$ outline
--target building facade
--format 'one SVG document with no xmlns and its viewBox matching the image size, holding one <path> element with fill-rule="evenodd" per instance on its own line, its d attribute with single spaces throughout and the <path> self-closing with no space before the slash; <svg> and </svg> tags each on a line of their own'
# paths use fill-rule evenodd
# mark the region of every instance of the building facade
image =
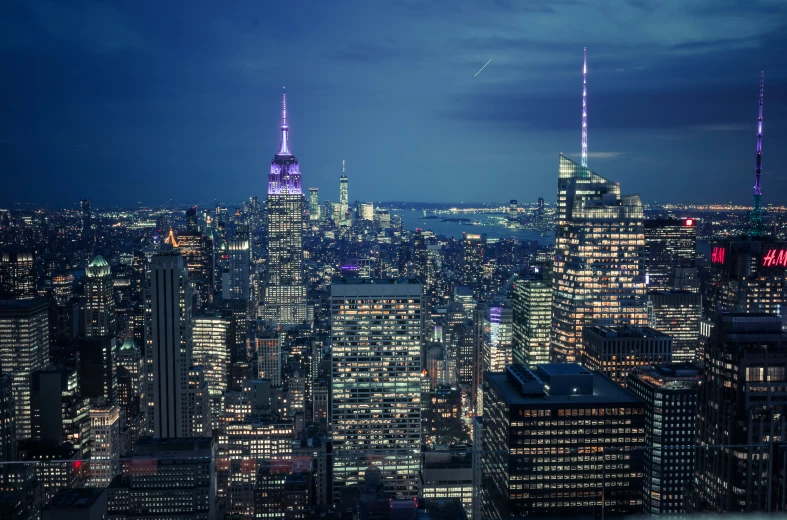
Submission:
<svg viewBox="0 0 787 520">
<path fill-rule="evenodd" d="M 687 363 L 646 366 L 634 368 L 629 374 L 628 388 L 645 402 L 645 440 L 650 449 L 645 451 L 645 474 L 643 492 L 643 513 L 656 516 L 686 513 L 686 492 L 693 479 L 693 470 L 695 463 L 695 450 L 691 447 L 695 439 L 697 404 L 699 389 L 702 383 L 702 370 L 694 365 Z"/>
<path fill-rule="evenodd" d="M 483 442 L 481 458 L 483 479 L 481 519 L 560 516 L 601 515 L 602 509 L 609 515 L 637 514 L 641 511 L 644 462 L 641 448 L 645 445 L 645 404 L 631 393 L 605 378 L 573 363 L 539 365 L 535 373 L 520 365 L 509 366 L 504 373 L 486 373 L 484 380 Z"/>
<path fill-rule="evenodd" d="M 672 338 L 661 332 L 647 327 L 609 326 L 596 326 L 585 327 L 583 333 L 584 355 L 582 364 L 589 369 L 602 373 L 621 386 L 627 386 L 629 372 L 635 367 L 656 364 L 663 364 L 672 362 Z"/>
<path fill-rule="evenodd" d="M 331 288 L 332 389 L 331 408 L 331 431 L 333 443 L 333 464 L 334 498 L 338 499 L 343 489 L 361 483 L 367 467 L 371 464 L 381 469 L 385 491 L 391 495 L 411 498 L 417 495 L 421 435 L 422 305 L 422 286 L 417 280 L 348 280 L 334 279 Z"/>
<path fill-rule="evenodd" d="M 560 154 L 559 167 L 555 260 L 553 270 L 552 338 L 552 361 L 557 362 L 576 362 L 582 359 L 582 331 L 584 326 L 596 323 L 642 325 L 646 324 L 643 207 L 638 195 L 621 195 L 619 185 Z"/>
</svg>

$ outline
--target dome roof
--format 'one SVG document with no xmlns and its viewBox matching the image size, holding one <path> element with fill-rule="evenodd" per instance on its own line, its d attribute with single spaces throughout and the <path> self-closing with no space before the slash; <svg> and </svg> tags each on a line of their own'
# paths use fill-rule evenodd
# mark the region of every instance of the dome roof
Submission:
<svg viewBox="0 0 787 520">
<path fill-rule="evenodd" d="M 86 275 L 91 278 L 95 277 L 99 277 L 108 276 L 111 274 L 111 269 L 107 261 L 100 255 L 97 255 L 91 262 L 86 269 Z"/>
<path fill-rule="evenodd" d="M 91 262 L 88 267 L 108 267 L 109 265 L 107 261 L 100 255 L 97 255 Z"/>
</svg>

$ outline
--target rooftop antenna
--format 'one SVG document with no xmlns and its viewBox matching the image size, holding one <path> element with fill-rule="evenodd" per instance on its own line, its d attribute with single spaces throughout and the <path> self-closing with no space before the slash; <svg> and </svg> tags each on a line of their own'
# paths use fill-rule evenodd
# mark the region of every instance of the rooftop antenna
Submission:
<svg viewBox="0 0 787 520">
<path fill-rule="evenodd" d="M 759 107 L 757 133 L 757 151 L 756 156 L 755 179 L 753 199 L 753 205 L 750 223 L 750 236 L 755 237 L 760 237 L 765 234 L 764 230 L 762 208 L 761 176 L 762 168 L 762 146 L 763 124 L 764 70 L 761 74 L 759 101 Z"/>
<path fill-rule="evenodd" d="M 581 167 L 586 170 L 588 166 L 587 135 L 587 47 L 584 48 L 583 75 L 582 108 L 582 132 L 581 155 Z"/>
</svg>

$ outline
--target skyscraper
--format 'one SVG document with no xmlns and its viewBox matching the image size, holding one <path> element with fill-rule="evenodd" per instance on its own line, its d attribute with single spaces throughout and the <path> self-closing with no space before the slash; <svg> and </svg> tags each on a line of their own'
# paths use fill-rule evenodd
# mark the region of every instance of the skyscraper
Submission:
<svg viewBox="0 0 787 520">
<path fill-rule="evenodd" d="M 11 300 L 27 300 L 35 298 L 37 285 L 35 271 L 35 257 L 34 252 L 21 249 L 13 249 L 0 252 L 0 298 Z"/>
<path fill-rule="evenodd" d="M 145 354 L 146 386 L 144 404 L 146 408 L 147 429 L 154 437 L 165 438 L 190 436 L 191 425 L 188 392 L 188 371 L 191 359 L 191 321 L 190 290 L 188 276 L 183 257 L 177 250 L 157 253 L 151 260 L 149 289 L 150 305 L 146 313 L 146 343 Z"/>
<path fill-rule="evenodd" d="M 90 408 L 91 440 L 90 485 L 94 487 L 106 487 L 120 471 L 120 412 L 117 405 L 106 405 L 91 403 Z"/>
<path fill-rule="evenodd" d="M 89 199 L 82 199 L 80 202 L 80 207 L 82 222 L 82 226 L 81 233 L 83 242 L 86 243 L 92 242 L 92 221 L 91 204 Z"/>
<path fill-rule="evenodd" d="M 31 439 L 32 428 L 31 423 L 31 377 L 34 372 L 45 369 L 49 362 L 48 306 L 46 302 L 36 301 L 21 301 L 5 300 L 0 302 L 0 373 L 11 374 L 15 405 L 17 439 Z"/>
<path fill-rule="evenodd" d="M 197 229 L 195 212 L 194 216 L 188 218 L 190 222 L 187 232 L 178 233 L 176 243 L 171 245 L 178 248 L 183 257 L 189 278 L 198 297 L 198 307 L 203 308 L 212 300 L 213 269 L 214 265 L 213 258 L 213 243 L 206 235 Z"/>
<path fill-rule="evenodd" d="M 698 221 L 692 217 L 682 219 L 648 219 L 644 221 L 644 232 L 646 251 L 645 259 L 646 279 L 648 290 L 688 290 L 697 292 L 699 288 L 696 265 L 696 238 Z"/>
<path fill-rule="evenodd" d="M 640 448 L 644 447 L 644 403 L 634 395 L 604 377 L 572 363 L 538 365 L 536 373 L 520 365 L 509 366 L 503 373 L 486 373 L 484 379 L 483 441 L 481 455 L 483 486 L 481 493 L 483 519 L 561 516 L 592 516 L 604 509 L 608 515 L 635 514 L 641 512 L 643 464 Z"/>
<path fill-rule="evenodd" d="M 286 106 L 286 94 L 283 94 L 281 135 L 280 147 L 272 162 L 268 179 L 267 216 L 267 231 L 268 253 L 267 280 L 264 297 L 264 316 L 270 323 L 278 325 L 295 325 L 304 323 L 307 319 L 306 306 L 306 286 L 304 281 L 302 240 L 303 224 L 303 195 L 298 161 L 292 153 L 289 146 Z"/>
<path fill-rule="evenodd" d="M 334 498 L 338 499 L 344 487 L 361 484 L 366 468 L 371 465 L 381 470 L 384 490 L 387 494 L 412 498 L 417 495 L 421 429 L 421 391 L 422 285 L 416 280 L 386 280 L 334 279 L 331 286 L 332 388 L 331 412 L 334 462 L 333 461 Z"/>
<path fill-rule="evenodd" d="M 340 221 L 346 220 L 346 216 L 349 209 L 349 193 L 348 195 L 349 184 L 348 179 L 345 172 L 345 162 L 346 161 L 342 160 L 342 174 L 340 178 L 339 203 L 340 207 Z"/>
<path fill-rule="evenodd" d="M 782 456 L 774 457 L 783 439 L 787 438 L 787 424 L 784 413 L 787 408 L 787 394 L 784 390 L 787 383 L 787 333 L 782 331 L 782 319 L 778 316 L 752 313 L 748 314 L 735 313 L 719 316 L 703 353 L 704 375 L 700 390 L 697 418 L 697 458 L 693 504 L 695 510 L 722 513 L 733 512 L 770 511 L 777 501 L 768 502 L 777 486 L 774 477 L 783 465 Z"/>
<path fill-rule="evenodd" d="M 204 370 L 210 396 L 218 398 L 229 389 L 231 354 L 231 348 L 234 343 L 231 333 L 232 319 L 228 316 L 202 315 L 193 317 L 193 365 L 202 366 Z"/>
<path fill-rule="evenodd" d="M 321 220 L 321 209 L 319 201 L 319 188 L 309 188 L 309 210 L 310 220 L 314 221 L 317 220 Z"/>
<path fill-rule="evenodd" d="M 648 325 L 652 328 L 671 336 L 673 340 L 673 362 L 678 363 L 692 362 L 696 359 L 700 333 L 700 320 L 702 312 L 701 297 L 700 293 L 684 290 L 674 291 L 648 291 Z"/>
<path fill-rule="evenodd" d="M 547 278 L 540 273 L 515 279 L 513 293 L 513 363 L 525 365 L 534 370 L 536 365 L 548 363 L 550 358 L 550 337 L 552 294 L 551 276 L 547 271 Z"/>
<path fill-rule="evenodd" d="M 482 235 L 464 232 L 463 235 L 463 254 L 462 277 L 462 284 L 476 288 L 480 281 L 481 277 L 481 267 L 483 262 L 485 237 Z"/>
<path fill-rule="evenodd" d="M 583 334 L 583 344 L 584 348 L 583 365 L 587 368 L 602 374 L 624 387 L 628 385 L 628 374 L 634 367 L 641 366 L 670 363 L 672 356 L 672 338 L 661 332 L 647 327 L 609 326 L 596 325 L 585 327 Z"/>
<path fill-rule="evenodd" d="M 228 241 L 229 269 L 229 283 L 223 285 L 223 299 L 229 299 L 250 300 L 250 280 L 251 252 L 250 245 L 251 239 L 248 226 L 244 225 L 240 225 L 236 227 L 235 237 Z"/>
<path fill-rule="evenodd" d="M 494 304 L 488 308 L 488 327 L 484 327 L 483 371 L 501 372 L 512 363 L 513 319 L 513 309 L 504 307 L 500 304 Z"/>
<path fill-rule="evenodd" d="M 78 372 L 81 396 L 91 398 L 102 398 L 111 403 L 115 402 L 117 395 L 117 353 L 116 340 L 114 336 L 99 336 L 95 337 L 80 338 L 78 343 L 79 359 Z"/>
<path fill-rule="evenodd" d="M 99 255 L 93 259 L 86 269 L 85 296 L 85 316 L 84 335 L 89 338 L 107 336 L 114 336 L 116 332 L 116 309 L 113 291 L 113 283 L 110 266 L 103 257 Z"/>
<path fill-rule="evenodd" d="M 628 389 L 645 402 L 645 442 L 653 448 L 645 451 L 645 473 L 643 495 L 644 502 L 643 513 L 653 515 L 685 513 L 684 494 L 693 478 L 693 469 L 695 462 L 695 451 L 691 446 L 695 440 L 697 404 L 699 388 L 702 383 L 702 371 L 694 365 L 686 363 L 637 367 L 629 372 Z"/>
<path fill-rule="evenodd" d="M 553 273 L 552 361 L 574 362 L 582 359 L 581 331 L 585 325 L 593 323 L 644 325 L 646 321 L 645 298 L 643 208 L 638 195 L 621 195 L 619 184 L 604 178 L 587 168 L 587 128 L 586 83 L 583 79 L 582 163 L 578 164 L 561 154 L 559 160 L 559 168 L 555 257 Z"/>
</svg>

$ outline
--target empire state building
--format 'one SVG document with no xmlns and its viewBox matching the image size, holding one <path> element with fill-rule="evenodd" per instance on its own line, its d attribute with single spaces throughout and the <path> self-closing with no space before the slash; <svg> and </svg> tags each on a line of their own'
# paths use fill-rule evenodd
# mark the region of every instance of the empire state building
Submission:
<svg viewBox="0 0 787 520">
<path fill-rule="evenodd" d="M 268 258 L 267 281 L 264 292 L 264 317 L 271 325 L 294 325 L 303 324 L 307 320 L 306 299 L 306 287 L 304 280 L 302 243 L 304 202 L 298 161 L 291 151 L 288 139 L 286 93 L 283 93 L 281 136 L 280 147 L 273 159 L 268 178 L 268 193 L 266 205 Z"/>
</svg>

